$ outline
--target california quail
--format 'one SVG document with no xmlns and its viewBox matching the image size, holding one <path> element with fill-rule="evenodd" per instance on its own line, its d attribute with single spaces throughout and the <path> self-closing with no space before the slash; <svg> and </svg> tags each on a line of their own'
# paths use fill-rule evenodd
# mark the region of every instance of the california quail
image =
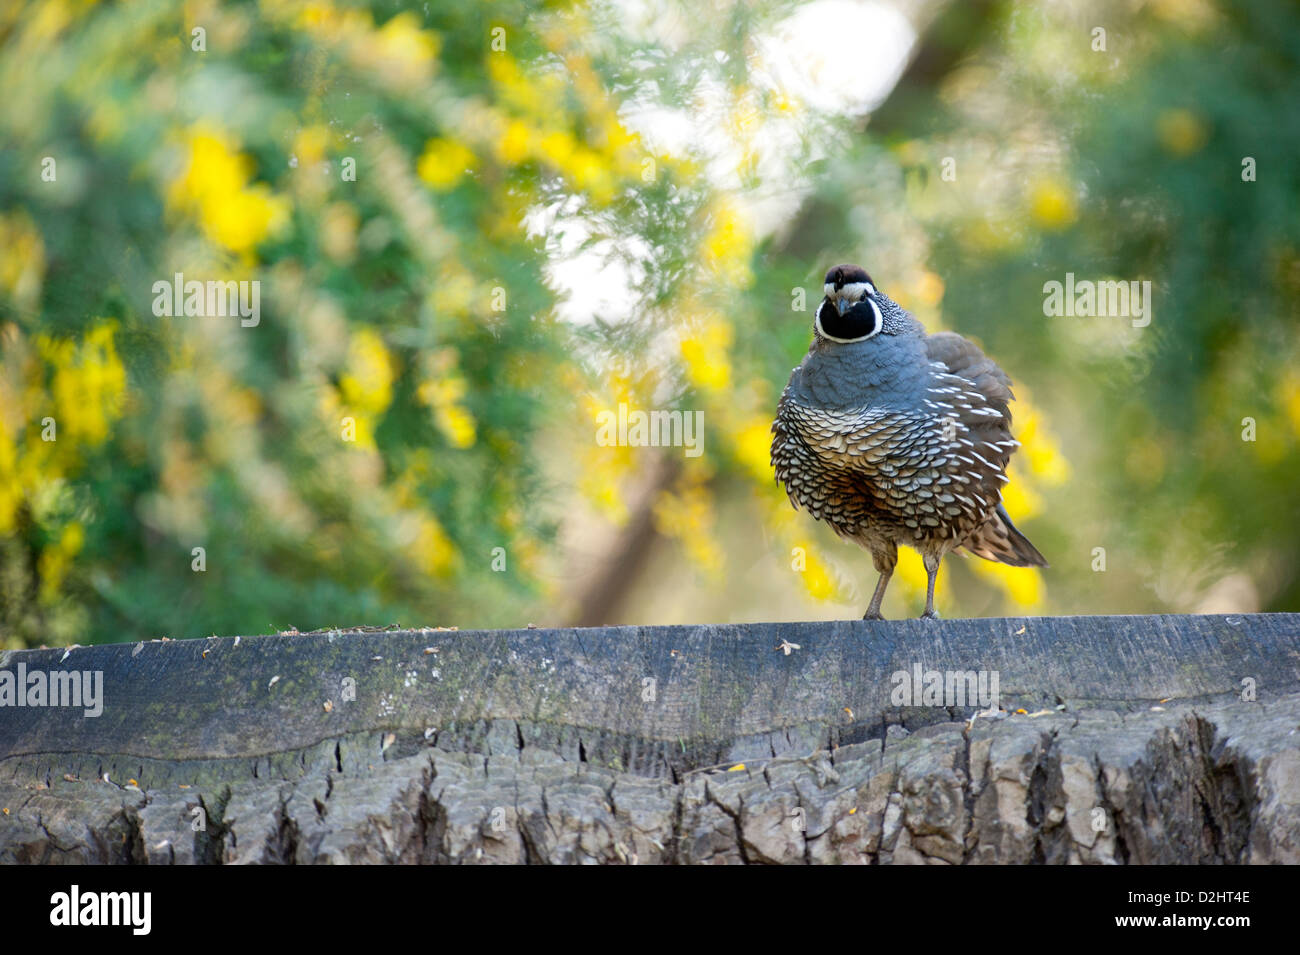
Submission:
<svg viewBox="0 0 1300 955">
<path fill-rule="evenodd" d="M 772 465 L 796 509 L 801 505 L 841 535 L 869 549 L 880 577 L 864 619 L 882 619 L 880 607 L 897 559 L 897 546 L 904 543 L 920 552 L 929 578 L 925 618 L 935 618 L 934 587 L 940 561 L 948 551 L 963 548 L 983 558 L 1015 566 L 1046 566 L 1044 557 L 1014 526 L 1000 502 L 1006 466 L 1018 442 L 1011 437 L 1008 404 L 1013 398 L 1008 376 L 972 343 L 951 331 L 928 335 L 919 321 L 877 289 L 861 266 L 843 265 L 828 270 L 824 298 L 816 310 L 812 345 L 782 394 L 773 428 Z"/>
</svg>

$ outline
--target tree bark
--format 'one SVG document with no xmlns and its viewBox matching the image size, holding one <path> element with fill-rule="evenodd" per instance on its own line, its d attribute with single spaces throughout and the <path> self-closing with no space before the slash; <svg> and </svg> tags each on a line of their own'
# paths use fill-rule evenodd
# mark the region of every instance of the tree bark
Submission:
<svg viewBox="0 0 1300 955">
<path fill-rule="evenodd" d="M 497 631 L 352 631 L 110 645 L 0 654 L 0 672 L 102 671 L 103 713 L 94 718 L 73 707 L 0 706 L 0 860 L 8 862 L 521 862 L 692 863 L 705 862 L 1300 862 L 1300 615 L 1033 618 Z M 895 705 L 916 670 L 981 672 L 998 677 L 1001 710 L 967 705 Z"/>
</svg>

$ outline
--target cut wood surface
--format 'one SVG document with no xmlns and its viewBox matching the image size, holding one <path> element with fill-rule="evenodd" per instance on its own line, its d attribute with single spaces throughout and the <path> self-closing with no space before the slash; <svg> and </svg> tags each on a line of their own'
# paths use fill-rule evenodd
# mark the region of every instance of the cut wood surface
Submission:
<svg viewBox="0 0 1300 955">
<path fill-rule="evenodd" d="M 330 631 L 11 652 L 0 655 L 0 671 L 103 673 L 103 713 L 91 718 L 75 707 L 0 707 L 0 846 L 0 861 L 306 862 L 419 861 L 651 862 L 1300 861 L 1300 615 L 1278 614 L 824 622 L 502 631 Z M 995 672 L 1002 706 L 972 720 L 974 706 L 894 706 L 895 673 Z"/>
</svg>

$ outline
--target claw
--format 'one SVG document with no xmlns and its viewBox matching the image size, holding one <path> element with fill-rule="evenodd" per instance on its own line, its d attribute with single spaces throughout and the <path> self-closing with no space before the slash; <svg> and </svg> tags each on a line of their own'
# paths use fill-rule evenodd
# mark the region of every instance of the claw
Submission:
<svg viewBox="0 0 1300 955">
<path fill-rule="evenodd" d="M 936 620 L 940 620 L 941 618 L 937 611 L 931 610 L 926 612 L 921 615 L 920 619 Z"/>
<path fill-rule="evenodd" d="M 882 613 L 878 611 L 874 613 L 869 612 L 865 614 L 862 619 L 865 620 L 877 620 L 881 621 L 885 620 Z"/>
</svg>

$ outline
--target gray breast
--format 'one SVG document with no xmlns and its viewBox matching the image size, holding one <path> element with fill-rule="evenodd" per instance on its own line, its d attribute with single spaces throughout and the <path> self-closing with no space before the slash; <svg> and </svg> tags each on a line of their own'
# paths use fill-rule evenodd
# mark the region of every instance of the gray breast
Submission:
<svg viewBox="0 0 1300 955">
<path fill-rule="evenodd" d="M 778 479 L 784 483 L 792 502 L 832 525 L 840 534 L 861 539 L 865 535 L 920 539 L 926 537 L 962 538 L 997 504 L 996 481 L 988 488 L 987 476 L 966 466 L 970 460 L 962 443 L 964 425 L 944 413 L 940 392 L 947 369 L 931 360 L 922 337 L 880 335 L 861 342 L 844 344 L 817 341 L 789 381 L 773 426 L 772 460 Z"/>
</svg>

